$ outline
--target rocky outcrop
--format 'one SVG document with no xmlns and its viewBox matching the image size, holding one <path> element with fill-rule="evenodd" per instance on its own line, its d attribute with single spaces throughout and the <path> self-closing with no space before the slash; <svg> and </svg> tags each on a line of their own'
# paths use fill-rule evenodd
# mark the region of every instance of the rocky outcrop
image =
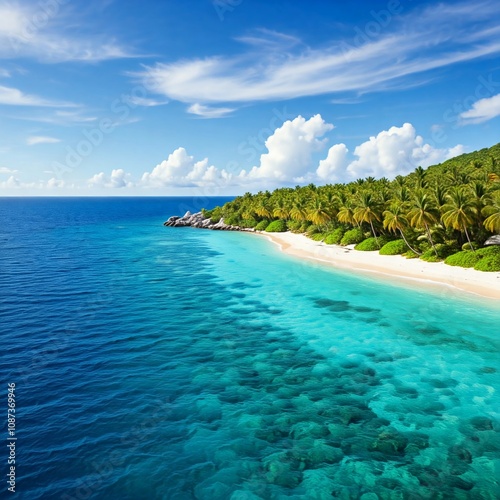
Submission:
<svg viewBox="0 0 500 500">
<path fill-rule="evenodd" d="M 485 245 L 500 245 L 500 233 L 499 235 L 495 235 L 489 238 L 485 243 Z"/>
<path fill-rule="evenodd" d="M 210 218 L 207 218 L 200 212 L 193 214 L 188 211 L 183 217 L 175 216 L 170 217 L 164 224 L 164 226 L 173 227 L 191 227 L 216 230 L 235 231 L 253 231 L 253 229 L 239 228 L 241 227 L 226 224 L 222 217 L 217 223 L 213 223 Z"/>
</svg>

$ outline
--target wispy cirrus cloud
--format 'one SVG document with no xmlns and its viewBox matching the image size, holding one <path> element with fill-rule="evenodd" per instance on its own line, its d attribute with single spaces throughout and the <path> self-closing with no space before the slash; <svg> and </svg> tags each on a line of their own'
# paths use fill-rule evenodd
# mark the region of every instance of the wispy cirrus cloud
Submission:
<svg viewBox="0 0 500 500">
<path fill-rule="evenodd" d="M 61 139 L 56 138 L 47 136 L 31 136 L 26 139 L 26 144 L 30 146 L 33 146 L 41 144 L 53 144 L 61 142 Z"/>
<path fill-rule="evenodd" d="M 261 31 L 255 35 L 239 38 L 248 48 L 237 56 L 218 56 L 156 64 L 145 68 L 140 75 L 150 90 L 173 100 L 200 105 L 281 100 L 309 96 L 350 92 L 364 93 L 392 88 L 406 88 L 415 85 L 415 76 L 442 67 L 500 54 L 500 37 L 491 36 L 498 28 L 500 5 L 490 0 L 449 5 L 438 4 L 395 19 L 379 36 L 358 46 L 351 40 L 333 40 L 326 46 L 319 48 L 306 48 L 293 37 Z"/>
<path fill-rule="evenodd" d="M 236 110 L 234 108 L 214 107 L 203 105 L 199 103 L 196 103 L 188 107 L 187 112 L 198 116 L 202 118 L 221 118 L 226 116 L 230 114 Z"/>
<path fill-rule="evenodd" d="M 70 107 L 75 106 L 74 104 L 49 100 L 43 98 L 35 95 L 27 94 L 18 89 L 12 87 L 0 86 L 0 104 L 14 106 L 25 106 L 48 107 Z"/>
<path fill-rule="evenodd" d="M 462 124 L 476 124 L 485 122 L 497 117 L 500 116 L 500 94 L 487 98 L 480 99 L 474 103 L 471 109 L 460 114 Z"/>
<path fill-rule="evenodd" d="M 40 2 L 36 4 L 28 2 L 0 2 L 0 58 L 9 59 L 23 57 L 33 58 L 46 62 L 78 61 L 85 62 L 97 62 L 106 60 L 130 57 L 136 57 L 133 53 L 114 39 L 100 35 L 73 35 L 68 28 L 76 14 L 73 10 L 70 3 L 65 0 L 54 0 L 50 2 Z"/>
</svg>

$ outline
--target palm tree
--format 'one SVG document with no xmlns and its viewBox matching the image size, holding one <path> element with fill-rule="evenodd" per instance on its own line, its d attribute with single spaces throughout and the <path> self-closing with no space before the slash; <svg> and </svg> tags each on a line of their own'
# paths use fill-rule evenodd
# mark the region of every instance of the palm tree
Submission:
<svg viewBox="0 0 500 500">
<path fill-rule="evenodd" d="M 396 233 L 398 230 L 405 243 L 411 251 L 419 255 L 421 254 L 411 246 L 408 242 L 403 231 L 404 229 L 408 227 L 408 221 L 403 213 L 405 209 L 403 205 L 397 203 L 393 203 L 390 208 L 384 211 L 383 214 L 384 218 L 383 223 L 384 228 L 390 231 Z"/>
<path fill-rule="evenodd" d="M 490 204 L 483 208 L 482 212 L 485 217 L 488 217 L 484 220 L 483 224 L 486 229 L 491 232 L 500 232 L 500 191 L 496 191 L 492 198 L 491 204 Z"/>
<path fill-rule="evenodd" d="M 258 216 L 266 218 L 270 218 L 272 215 L 272 208 L 268 197 L 264 197 L 260 196 L 256 201 L 255 208 L 254 206 L 254 211 Z"/>
<path fill-rule="evenodd" d="M 278 218 L 281 219 L 286 220 L 289 218 L 290 214 L 290 210 L 288 207 L 289 205 L 287 201 L 283 198 L 278 198 L 276 205 L 273 211 L 273 216 Z"/>
<path fill-rule="evenodd" d="M 414 196 L 413 205 L 407 215 L 410 225 L 417 229 L 425 230 L 430 243 L 437 257 L 438 256 L 436 248 L 433 241 L 429 227 L 437 222 L 439 218 L 439 214 L 428 193 L 419 190 Z"/>
<path fill-rule="evenodd" d="M 414 171 L 416 178 L 415 184 L 415 188 L 419 189 L 423 189 L 427 187 L 427 183 L 426 178 L 427 172 L 420 166 L 419 165 Z"/>
<path fill-rule="evenodd" d="M 307 213 L 307 218 L 314 224 L 318 225 L 322 224 L 326 224 L 331 218 L 329 213 L 324 204 L 320 199 L 319 196 L 315 196 L 311 203 L 311 207 Z"/>
<path fill-rule="evenodd" d="M 318 225 L 324 224 L 332 219 L 327 209 L 323 203 L 317 195 L 312 201 L 310 211 L 309 209 L 307 217 L 313 224 Z"/>
<path fill-rule="evenodd" d="M 369 224 L 378 246 L 378 241 L 373 224 L 374 221 L 380 221 L 381 215 L 381 204 L 370 191 L 362 191 L 359 195 L 356 201 L 356 207 L 354 210 L 354 220 L 361 223 L 365 222 Z"/>
<path fill-rule="evenodd" d="M 307 206 L 305 201 L 302 197 L 297 197 L 290 211 L 290 215 L 293 220 L 298 221 L 307 221 Z"/>
<path fill-rule="evenodd" d="M 442 219 L 445 225 L 454 229 L 465 232 L 468 241 L 471 248 L 474 250 L 472 244 L 467 227 L 473 223 L 476 212 L 476 208 L 473 200 L 468 197 L 464 189 L 455 187 L 451 190 L 447 196 L 447 203 L 442 207 L 443 211 Z"/>
<path fill-rule="evenodd" d="M 339 208 L 337 214 L 337 220 L 342 223 L 347 224 L 353 225 L 355 221 L 354 216 L 354 212 L 352 204 L 351 199 L 345 192 L 341 191 L 337 196 L 337 204 Z"/>
</svg>

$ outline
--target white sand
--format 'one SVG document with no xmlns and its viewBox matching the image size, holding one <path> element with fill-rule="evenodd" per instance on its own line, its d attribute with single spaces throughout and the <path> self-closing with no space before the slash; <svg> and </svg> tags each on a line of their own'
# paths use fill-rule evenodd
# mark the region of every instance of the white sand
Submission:
<svg viewBox="0 0 500 500">
<path fill-rule="evenodd" d="M 281 250 L 287 254 L 320 262 L 340 268 L 349 269 L 357 272 L 374 273 L 380 277 L 387 277 L 408 282 L 422 286 L 439 286 L 448 290 L 463 291 L 492 299 L 500 299 L 500 272 L 489 273 L 457 267 L 449 266 L 443 263 L 430 263 L 417 259 L 407 259 L 401 256 L 384 256 L 376 252 L 369 252 L 357 251 L 350 247 L 344 247 L 316 242 L 303 235 L 288 232 L 284 233 L 260 233 L 280 246 Z"/>
</svg>

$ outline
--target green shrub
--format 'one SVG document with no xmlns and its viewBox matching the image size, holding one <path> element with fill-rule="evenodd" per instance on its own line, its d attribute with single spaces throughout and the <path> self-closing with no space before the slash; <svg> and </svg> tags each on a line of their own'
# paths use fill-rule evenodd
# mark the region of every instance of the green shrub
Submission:
<svg viewBox="0 0 500 500">
<path fill-rule="evenodd" d="M 478 260 L 474 267 L 475 270 L 487 272 L 500 272 L 500 253 L 495 255 L 494 254 L 483 257 Z"/>
<path fill-rule="evenodd" d="M 321 241 L 325 239 L 327 235 L 324 233 L 315 233 L 311 235 L 308 235 L 309 238 L 315 241 Z"/>
<path fill-rule="evenodd" d="M 461 250 L 466 251 L 472 250 L 476 250 L 477 248 L 477 244 L 474 242 L 473 242 L 471 247 L 471 244 L 469 242 L 462 244 Z"/>
<path fill-rule="evenodd" d="M 240 221 L 239 226 L 245 228 L 254 228 L 257 226 L 258 222 L 254 219 L 245 219 Z"/>
<path fill-rule="evenodd" d="M 423 260 L 429 262 L 438 262 L 443 260 L 449 256 L 456 252 L 456 247 L 451 245 L 441 244 L 435 244 L 435 250 L 431 247 L 424 252 L 420 257 Z M 437 256 L 435 255 L 437 251 Z"/>
<path fill-rule="evenodd" d="M 409 250 L 402 255 L 408 259 L 412 259 L 420 257 L 419 256 L 418 254 L 411 250 Z"/>
<path fill-rule="evenodd" d="M 392 241 L 387 243 L 381 248 L 379 253 L 382 255 L 400 255 L 408 251 L 409 249 L 404 240 L 400 239 Z"/>
<path fill-rule="evenodd" d="M 307 231 L 306 232 L 309 237 L 314 234 L 317 233 L 321 232 L 320 229 L 321 228 L 317 225 L 312 224 L 307 227 Z"/>
<path fill-rule="evenodd" d="M 339 245 L 345 232 L 345 228 L 341 227 L 336 228 L 333 232 L 329 233 L 325 239 L 325 243 L 328 244 L 334 244 Z"/>
<path fill-rule="evenodd" d="M 488 246 L 480 249 L 476 251 L 476 255 L 477 254 L 481 257 L 493 256 L 500 255 L 500 246 L 491 245 L 493 246 Z"/>
<path fill-rule="evenodd" d="M 266 228 L 265 231 L 268 232 L 286 232 L 287 230 L 287 226 L 286 221 L 282 220 L 272 221 Z"/>
<path fill-rule="evenodd" d="M 451 255 L 446 258 L 444 262 L 448 265 L 453 266 L 468 268 L 474 267 L 481 258 L 478 254 L 469 250 L 465 250 L 467 251 L 462 251 Z"/>
<path fill-rule="evenodd" d="M 287 222 L 287 229 L 295 233 L 301 232 L 302 222 L 300 221 L 296 221 L 292 220 Z"/>
<path fill-rule="evenodd" d="M 266 220 L 261 220 L 255 227 L 255 229 L 259 231 L 264 231 L 270 223 L 270 221 Z"/>
<path fill-rule="evenodd" d="M 343 236 L 340 243 L 343 247 L 348 245 L 361 243 L 365 238 L 363 231 L 361 228 L 355 228 L 346 232 Z"/>
<path fill-rule="evenodd" d="M 237 215 L 232 215 L 224 219 L 225 224 L 236 226 L 239 226 L 241 221 L 240 220 Z"/>
<path fill-rule="evenodd" d="M 303 221 L 301 226 L 300 231 L 301 233 L 305 233 L 312 224 L 310 221 Z"/>
<path fill-rule="evenodd" d="M 366 239 L 356 245 L 355 248 L 356 250 L 365 251 L 376 251 L 381 249 L 387 242 L 386 238 L 379 236 L 378 238 L 372 237 Z"/>
</svg>

